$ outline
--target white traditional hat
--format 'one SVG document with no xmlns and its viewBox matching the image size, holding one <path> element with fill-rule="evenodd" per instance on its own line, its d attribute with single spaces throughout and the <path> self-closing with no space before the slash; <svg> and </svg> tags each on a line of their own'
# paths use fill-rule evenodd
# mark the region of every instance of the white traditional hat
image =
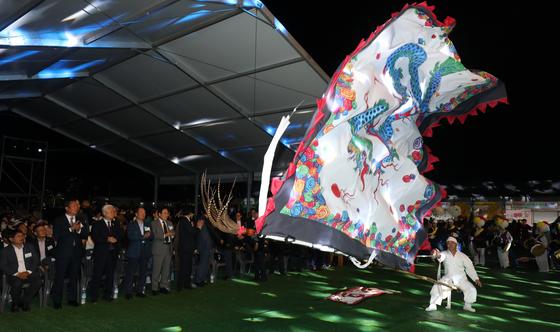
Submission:
<svg viewBox="0 0 560 332">
<path fill-rule="evenodd" d="M 447 242 L 453 242 L 457 244 L 458 243 L 456 239 L 457 238 L 452 237 L 448 237 L 446 241 Z"/>
</svg>

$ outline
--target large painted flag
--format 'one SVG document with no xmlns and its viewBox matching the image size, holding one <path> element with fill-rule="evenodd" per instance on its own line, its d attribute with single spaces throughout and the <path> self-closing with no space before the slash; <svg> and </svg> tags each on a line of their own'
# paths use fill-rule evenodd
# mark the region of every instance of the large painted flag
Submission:
<svg viewBox="0 0 560 332">
<path fill-rule="evenodd" d="M 423 3 L 407 6 L 359 44 L 356 50 L 345 59 L 333 76 L 328 89 L 321 100 L 305 137 L 298 148 L 292 163 L 282 178 L 273 179 L 271 186 L 272 197 L 268 198 L 266 209 L 257 223 L 257 231 L 269 238 L 312 246 L 323 250 L 343 253 L 360 262 L 376 259 L 385 265 L 405 269 L 409 267 L 426 236 L 421 219 L 446 195 L 440 187 L 422 175 L 432 168 L 432 163 L 437 160 L 423 142 L 423 136 L 431 136 L 433 127 L 443 118 L 464 122 L 466 117 L 501 102 L 506 102 L 505 86 L 489 73 L 465 68 L 448 35 L 456 23 L 451 17 L 440 22 L 433 13 L 433 8 Z"/>
</svg>

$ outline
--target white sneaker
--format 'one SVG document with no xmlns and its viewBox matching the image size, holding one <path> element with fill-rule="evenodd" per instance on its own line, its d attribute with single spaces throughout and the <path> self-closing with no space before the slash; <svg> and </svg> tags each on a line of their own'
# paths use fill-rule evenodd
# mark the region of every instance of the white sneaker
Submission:
<svg viewBox="0 0 560 332">
<path fill-rule="evenodd" d="M 477 311 L 473 308 L 472 307 L 471 305 L 464 305 L 463 310 L 471 312 L 473 312 L 473 313 Z"/>
<path fill-rule="evenodd" d="M 424 310 L 427 311 L 436 311 L 437 309 L 437 308 L 436 304 L 431 304 Z"/>
</svg>

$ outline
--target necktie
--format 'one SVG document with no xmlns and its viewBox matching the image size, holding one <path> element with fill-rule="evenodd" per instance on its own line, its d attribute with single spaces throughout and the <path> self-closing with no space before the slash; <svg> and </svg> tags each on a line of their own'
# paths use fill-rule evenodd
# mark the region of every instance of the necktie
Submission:
<svg viewBox="0 0 560 332">
<path fill-rule="evenodd" d="M 163 230 L 164 228 L 164 234 L 168 232 L 168 229 L 165 221 L 162 220 Z M 169 243 L 170 243 L 169 237 L 168 236 L 164 236 L 164 243 L 168 244 Z"/>
<path fill-rule="evenodd" d="M 74 216 L 71 216 L 70 219 L 70 225 L 73 226 L 74 224 Z M 76 239 L 74 236 L 73 241 L 73 245 L 75 248 L 76 244 Z"/>
<path fill-rule="evenodd" d="M 108 235 L 112 237 L 114 236 L 113 233 L 112 224 L 113 226 L 112 220 L 109 220 L 107 223 L 109 229 L 109 233 Z M 114 244 L 110 243 L 109 245 L 109 249 L 112 250 L 114 249 Z"/>
</svg>

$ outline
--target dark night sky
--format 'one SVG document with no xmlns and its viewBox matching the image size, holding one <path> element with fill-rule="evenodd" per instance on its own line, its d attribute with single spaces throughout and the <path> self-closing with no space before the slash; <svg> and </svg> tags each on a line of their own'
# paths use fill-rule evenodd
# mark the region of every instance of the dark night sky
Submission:
<svg viewBox="0 0 560 332">
<path fill-rule="evenodd" d="M 440 160 L 435 169 L 426 176 L 444 185 L 459 183 L 474 184 L 489 180 L 500 182 L 522 183 L 531 180 L 560 180 L 554 159 L 558 143 L 555 133 L 557 124 L 548 96 L 553 95 L 538 73 L 547 67 L 537 57 L 541 54 L 530 48 L 525 50 L 521 39 L 526 32 L 523 22 L 534 16 L 527 7 L 513 5 L 505 7 L 486 7 L 491 1 L 431 1 L 436 7 L 435 13 L 441 21 L 448 15 L 456 19 L 457 25 L 450 36 L 467 68 L 485 70 L 505 81 L 510 104 L 499 106 L 483 115 L 468 118 L 465 124 L 444 125 L 434 130 L 434 138 L 425 140 Z M 402 8 L 404 1 L 355 1 L 333 2 L 270 0 L 263 2 L 290 33 L 319 64 L 328 75 L 332 75 L 344 57 L 352 51 L 362 38 L 367 38 L 377 25 L 384 23 L 392 13 Z M 6 111 L 0 111 L 0 133 L 49 141 L 48 188 L 63 191 L 70 177 L 77 177 L 83 188 L 91 188 L 91 194 L 108 195 L 128 195 L 151 199 L 153 184 L 151 176 Z M 163 190 L 162 198 L 181 198 L 185 194 L 182 189 L 178 191 Z M 530 45 L 543 46 L 535 34 Z"/>
</svg>

